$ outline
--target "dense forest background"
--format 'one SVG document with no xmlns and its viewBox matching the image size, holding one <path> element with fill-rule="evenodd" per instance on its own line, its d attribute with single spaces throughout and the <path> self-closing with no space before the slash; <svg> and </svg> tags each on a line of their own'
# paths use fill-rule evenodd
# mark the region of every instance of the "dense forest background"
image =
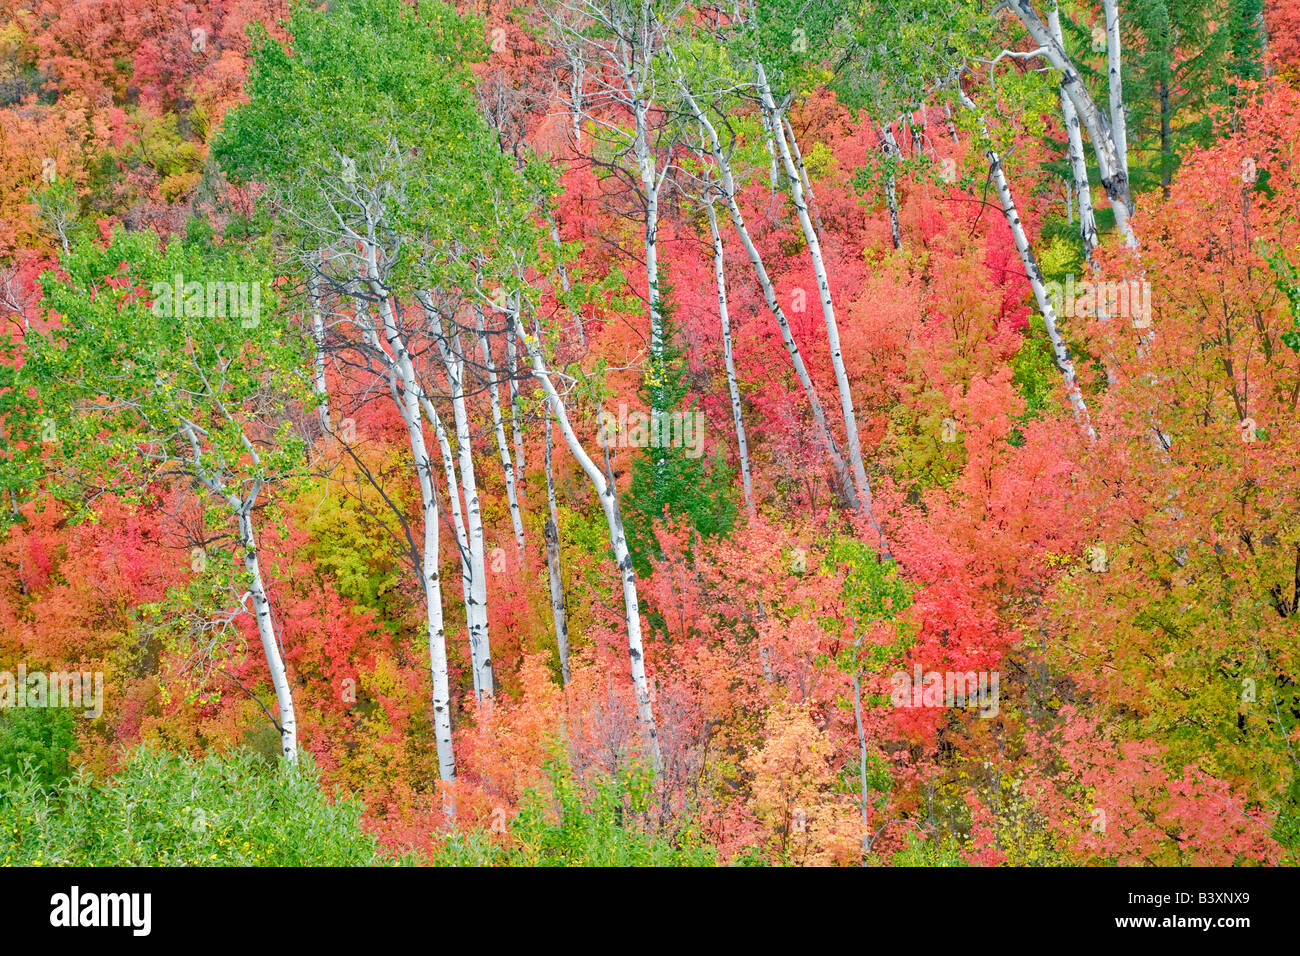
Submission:
<svg viewBox="0 0 1300 956">
<path fill-rule="evenodd" d="M 0 860 L 6 863 L 826 865 L 1280 864 L 1300 855 L 1300 419 L 1300 6 L 1289 0 L 862 0 L 542 0 L 537 6 L 428 0 L 204 0 L 0 0 L 0 512 Z M 47 706 L 17 674 L 99 674 L 102 707 Z"/>
</svg>

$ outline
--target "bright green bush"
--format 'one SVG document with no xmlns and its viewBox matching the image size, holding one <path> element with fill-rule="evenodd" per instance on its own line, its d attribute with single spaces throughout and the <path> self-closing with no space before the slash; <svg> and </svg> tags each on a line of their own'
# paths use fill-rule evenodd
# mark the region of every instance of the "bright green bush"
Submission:
<svg viewBox="0 0 1300 956">
<path fill-rule="evenodd" d="M 70 865 L 349 866 L 383 864 L 376 840 L 358 826 L 362 808 L 353 800 L 330 801 L 321 788 L 314 766 L 305 758 L 296 772 L 282 765 L 271 765 L 245 750 L 226 755 L 210 754 L 201 760 L 143 749 L 132 754 L 122 772 L 103 782 L 81 773 L 66 779 L 61 787 L 47 791 L 28 773 L 0 770 L 0 863 L 8 865 Z"/>
<path fill-rule="evenodd" d="M 74 731 L 75 717 L 69 710 L 55 708 L 25 708 L 0 711 L 0 773 L 26 773 L 37 787 L 46 788 L 53 786 L 70 773 L 69 759 L 77 744 Z"/>
<path fill-rule="evenodd" d="M 551 786 L 546 790 L 529 790 L 518 813 L 509 823 L 506 845 L 495 842 L 482 829 L 454 835 L 434 856 L 434 865 L 660 867 L 716 866 L 716 852 L 689 826 L 672 837 L 645 829 L 640 823 L 650 798 L 650 778 L 633 773 L 597 777 L 589 791 L 578 782 L 562 757 L 547 763 Z"/>
</svg>

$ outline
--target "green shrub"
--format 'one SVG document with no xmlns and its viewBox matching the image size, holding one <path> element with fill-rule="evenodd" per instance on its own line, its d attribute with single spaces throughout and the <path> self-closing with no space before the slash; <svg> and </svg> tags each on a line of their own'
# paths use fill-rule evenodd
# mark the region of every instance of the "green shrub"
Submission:
<svg viewBox="0 0 1300 956">
<path fill-rule="evenodd" d="M 716 853 L 691 826 L 682 829 L 673 837 L 648 830 L 640 822 L 649 803 L 650 783 L 647 776 L 627 771 L 613 777 L 597 776 L 589 792 L 578 782 L 564 758 L 555 758 L 547 763 L 551 787 L 545 792 L 535 789 L 527 792 L 518 814 L 508 823 L 508 837 L 504 847 L 481 829 L 454 835 L 432 860 L 435 865 L 560 866 L 591 866 L 614 867 L 645 866 L 676 867 L 717 865 Z"/>
<path fill-rule="evenodd" d="M 123 771 L 99 783 L 83 772 L 68 778 L 58 789 L 45 790 L 28 773 L 0 770 L 0 862 L 9 865 L 202 865 L 329 866 L 376 865 L 384 862 L 375 839 L 360 828 L 361 805 L 351 799 L 331 802 L 321 788 L 315 768 L 306 757 L 296 772 L 285 766 L 269 766 L 253 753 L 211 754 L 201 760 L 143 749 L 131 754 Z"/>
<path fill-rule="evenodd" d="M 0 773 L 27 773 L 38 788 L 50 788 L 70 774 L 69 758 L 76 748 L 77 743 L 73 728 L 76 719 L 72 711 L 56 708 L 23 708 L 0 711 Z"/>
</svg>

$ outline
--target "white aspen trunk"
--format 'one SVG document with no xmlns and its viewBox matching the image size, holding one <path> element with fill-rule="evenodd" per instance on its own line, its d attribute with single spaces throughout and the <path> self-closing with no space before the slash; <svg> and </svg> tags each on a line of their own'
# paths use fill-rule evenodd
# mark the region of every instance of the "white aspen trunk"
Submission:
<svg viewBox="0 0 1300 956">
<path fill-rule="evenodd" d="M 308 266 L 307 290 L 312 319 L 312 332 L 314 347 L 314 390 L 320 401 L 318 411 L 324 434 L 328 435 L 331 430 L 331 423 L 325 369 L 325 330 L 319 282 L 318 256 L 313 256 Z"/>
<path fill-rule="evenodd" d="M 647 298 L 650 326 L 650 350 L 652 373 L 656 380 L 650 390 L 651 417 L 655 421 L 661 421 L 665 412 L 663 391 L 659 381 L 663 375 L 662 363 L 665 347 L 663 321 L 661 309 L 657 240 L 659 187 L 654 158 L 649 148 L 648 131 L 648 105 L 638 99 L 634 112 L 636 128 L 634 145 L 645 202 L 645 221 L 643 235 L 644 258 L 647 275 Z M 651 455 L 658 464 L 665 458 L 662 449 L 651 448 Z"/>
<path fill-rule="evenodd" d="M 449 679 L 439 566 L 439 513 L 436 493 L 432 477 L 432 464 L 423 432 L 423 425 L 417 399 L 417 387 L 412 376 L 402 390 L 404 402 L 399 408 L 408 432 L 408 438 L 415 458 L 422 499 L 423 547 L 421 558 L 421 579 L 426 598 L 426 626 L 431 665 L 433 719 L 440 778 L 444 781 L 455 781 L 455 763 L 451 730 Z"/>
<path fill-rule="evenodd" d="M 655 775 L 662 773 L 662 759 L 645 667 L 636 574 L 628 548 L 616 488 L 586 452 L 570 424 L 563 401 L 553 386 L 539 350 L 541 343 L 531 344 L 525 340 L 534 376 L 542 387 L 566 443 L 596 491 L 606 519 L 611 546 L 621 579 L 628 632 L 628 652 L 638 718 Z"/>
<path fill-rule="evenodd" d="M 433 490 L 430 486 L 427 490 L 430 499 L 424 508 L 424 534 L 422 560 L 422 580 L 426 594 L 426 626 L 431 665 L 433 718 L 440 779 L 449 782 L 455 780 L 455 763 L 451 728 L 449 678 L 438 563 L 439 547 L 438 506 Z M 429 484 L 428 477 L 430 466 L 426 452 L 424 459 L 425 484 Z"/>
<path fill-rule="evenodd" d="M 774 128 L 781 133 L 777 140 L 778 152 L 785 168 L 796 211 L 806 240 L 818 287 L 832 366 L 835 374 L 846 431 L 848 454 L 858 507 L 879 539 L 883 557 L 890 557 L 888 544 L 874 514 L 872 495 L 865 471 L 849 380 L 843 361 L 837 322 L 826 269 L 816 231 L 813 226 L 799 176 L 779 121 L 779 112 L 771 94 L 763 65 L 756 61 L 755 66 L 761 100 L 765 108 L 772 114 Z"/>
<path fill-rule="evenodd" d="M 557 256 L 557 271 L 562 291 L 567 295 L 571 290 L 571 285 L 566 264 Z M 580 343 L 585 349 L 586 343 L 584 324 L 581 314 L 578 310 L 570 310 L 570 314 L 573 319 Z M 507 330 L 507 354 L 512 377 L 515 370 L 515 364 L 513 360 L 515 353 L 514 336 Z M 561 244 L 561 239 L 557 225 L 547 210 L 547 220 L 551 237 L 558 250 Z"/>
<path fill-rule="evenodd" d="M 792 155 L 800 180 L 815 226 L 819 232 L 825 230 L 816 206 L 816 200 L 813 192 L 810 178 L 802 158 L 802 154 L 797 142 L 792 125 L 786 115 L 782 114 L 781 120 Z M 773 147 L 773 156 L 777 155 Z"/>
<path fill-rule="evenodd" d="M 761 118 L 766 135 L 766 146 L 769 156 L 769 172 L 770 190 L 774 195 L 778 190 L 780 181 L 779 170 L 774 137 L 767 112 L 761 112 Z"/>
<path fill-rule="evenodd" d="M 463 605 L 466 613 L 466 635 L 469 640 L 471 617 L 473 572 L 470 563 L 470 548 L 456 471 L 457 461 L 444 426 L 434 403 L 418 381 L 413 378 L 409 389 L 417 396 L 419 409 L 423 409 L 424 417 L 432 426 L 440 451 L 449 509 L 461 571 L 460 579 Z M 471 641 L 471 675 L 476 698 L 481 696 L 480 670 L 474 666 Z M 436 503 L 437 488 L 429 471 L 429 489 Z M 419 439 L 424 442 L 422 430 Z M 441 598 L 438 610 L 441 616 Z"/>
<path fill-rule="evenodd" d="M 506 492 L 517 550 L 518 567 L 523 568 L 525 543 L 522 515 L 515 489 L 514 469 L 502 419 L 497 380 L 490 342 L 484 323 L 482 312 L 476 308 L 477 330 L 486 370 L 491 411 L 494 431 L 503 468 Z"/>
<path fill-rule="evenodd" d="M 1021 220 L 1000 159 L 996 151 L 989 149 L 986 153 L 1000 202 L 1023 266 L 1028 277 L 1045 324 L 1053 350 L 1054 361 L 1063 377 L 1068 398 L 1077 421 L 1090 440 L 1095 440 L 1095 432 L 1091 424 L 1087 406 L 1079 386 L 1071 357 L 1058 327 L 1055 309 Z M 962 95 L 968 108 L 974 109 L 974 103 Z M 979 120 L 987 138 L 987 129 L 982 116 Z"/>
<path fill-rule="evenodd" d="M 477 696 L 493 697 L 495 688 L 492 669 L 487 609 L 486 568 L 484 557 L 484 535 L 474 467 L 468 415 L 464 390 L 464 360 L 459 333 L 453 329 L 449 337 L 442 325 L 442 318 L 427 293 L 419 293 L 420 298 L 440 353 L 447 376 L 456 433 L 460 483 L 464 501 L 464 516 L 469 558 L 469 576 L 466 606 L 472 662 L 476 678 L 475 683 Z"/>
<path fill-rule="evenodd" d="M 901 233 L 896 184 L 896 164 L 901 158 L 901 152 L 891 126 L 884 123 L 881 135 L 883 148 L 887 161 L 885 187 L 888 213 L 890 221 L 892 242 L 895 249 L 901 248 Z"/>
<path fill-rule="evenodd" d="M 461 569 L 461 582 L 462 598 L 466 613 L 467 639 L 469 635 L 471 616 L 473 572 L 470 563 L 470 547 L 460 498 L 459 483 L 456 472 L 457 458 L 451 447 L 447 433 L 435 406 L 427 396 L 421 396 L 421 403 L 426 417 L 433 425 L 441 455 L 449 505 Z M 481 696 L 480 673 L 477 667 L 471 666 L 475 696 Z"/>
<path fill-rule="evenodd" d="M 945 116 L 945 123 L 951 139 L 954 143 L 958 143 L 960 140 L 957 128 L 952 115 L 951 106 L 947 103 L 944 104 Z"/>
<path fill-rule="evenodd" d="M 544 531 L 551 602 L 559 658 L 563 683 L 566 687 L 570 679 L 569 660 L 569 639 L 567 625 L 567 613 L 563 588 L 561 557 L 559 541 L 559 518 L 554 483 L 552 457 L 552 434 L 548 406 L 543 404 L 543 425 L 545 432 L 544 459 L 549 514 Z"/>
<path fill-rule="evenodd" d="M 1136 247 L 1138 242 L 1129 222 L 1132 205 L 1130 184 L 1125 169 L 1125 161 L 1121 159 L 1110 122 L 1098 109 L 1061 44 L 1057 42 L 1046 25 L 1032 8 L 1030 0 L 1008 0 L 1007 4 L 1014 12 L 1053 67 L 1062 72 L 1061 89 L 1070 99 L 1082 124 L 1088 131 L 1098 163 L 1101 181 L 1115 214 L 1117 227 L 1126 245 Z"/>
<path fill-rule="evenodd" d="M 477 658 L 478 681 L 482 695 L 489 697 L 495 694 L 495 682 L 491 668 L 491 642 L 487 624 L 487 565 L 484 558 L 484 525 L 478 501 L 478 486 L 474 474 L 473 448 L 469 439 L 469 419 L 465 411 L 464 393 L 460 394 L 459 408 L 452 404 L 456 417 L 456 448 L 460 461 L 460 488 L 465 497 L 465 530 L 469 538 L 469 568 L 473 577 L 469 584 L 469 647 Z"/>
<path fill-rule="evenodd" d="M 583 110 L 583 99 L 585 63 L 581 55 L 574 55 L 570 58 L 570 94 L 571 126 L 575 148 L 581 144 L 581 118 Z"/>
<path fill-rule="evenodd" d="M 762 258 L 747 228 L 736 197 L 735 184 L 729 161 L 723 152 L 716 130 L 699 108 L 690 92 L 683 87 L 682 92 L 689 109 L 709 139 L 711 152 L 722 180 L 722 191 L 730 217 L 750 261 L 769 309 L 777 321 L 784 344 L 809 404 L 818 436 L 822 442 L 832 463 L 842 496 L 848 501 L 854 500 L 855 494 L 851 476 L 828 425 L 823 406 L 804 363 L 787 318 L 779 302 Z"/>
<path fill-rule="evenodd" d="M 781 120 L 800 180 L 802 187 L 810 205 L 815 201 L 812 187 L 793 128 L 787 116 L 782 113 Z"/>
<path fill-rule="evenodd" d="M 1262 8 L 1254 20 L 1259 33 L 1261 61 L 1264 76 L 1266 80 L 1272 80 L 1274 73 L 1269 51 L 1268 30 L 1264 11 Z"/>
<path fill-rule="evenodd" d="M 525 456 L 522 426 L 522 407 L 520 397 L 518 379 L 518 358 L 515 342 L 516 311 L 512 309 L 507 315 L 506 353 L 513 439 L 515 453 L 514 457 L 518 489 L 522 494 L 525 478 Z M 567 274 L 563 281 L 567 284 Z M 581 330 L 581 320 L 579 326 Z"/>
<path fill-rule="evenodd" d="M 1097 271 L 1093 254 L 1100 242 L 1091 193 L 1091 189 L 1079 120 L 1071 99 L 1062 88 L 1060 94 L 1063 121 L 1067 136 L 1067 151 L 1079 207 L 1079 228 L 1086 261 L 1090 271 L 1095 275 Z M 1055 5 L 1049 15 L 1048 27 L 1053 37 L 1064 50 L 1064 39 L 1060 23 L 1059 10 Z M 1106 369 L 1108 381 L 1114 385 L 1114 373 L 1107 362 Z M 1107 319 L 1099 301 L 1098 319 Z"/>
<path fill-rule="evenodd" d="M 392 354 L 379 350 L 390 364 L 390 375 L 400 379 L 402 392 L 396 405 L 406 427 L 421 493 L 423 530 L 423 552 L 421 556 L 421 584 L 425 594 L 427 639 L 429 643 L 434 733 L 441 780 L 450 782 L 455 780 L 455 763 L 451 727 L 450 696 L 439 564 L 439 513 L 432 475 L 432 464 L 424 437 L 420 409 L 421 392 L 410 354 L 399 331 L 392 304 L 379 279 L 375 248 L 370 244 L 366 249 L 367 280 L 372 292 L 377 295 L 385 339 Z M 377 346 L 377 339 L 371 327 L 368 331 Z"/>
<path fill-rule="evenodd" d="M 461 483 L 465 504 L 466 527 L 470 548 L 470 565 L 472 573 L 469 608 L 472 613 L 470 629 L 471 650 L 476 653 L 481 694 L 488 697 L 494 696 L 495 686 L 491 657 L 486 581 L 485 540 L 473 461 L 472 448 L 462 382 L 459 381 L 463 368 L 463 360 L 458 370 L 458 394 L 453 392 L 453 409 L 455 416 Z"/>
<path fill-rule="evenodd" d="M 737 437 L 739 457 L 747 512 L 751 520 L 757 518 L 751 479 L 747 438 L 743 420 L 741 399 L 735 371 L 726 287 L 724 249 L 711 196 L 706 207 L 712 237 L 715 278 L 723 343 L 724 360 L 732 409 L 732 415 Z"/>
<path fill-rule="evenodd" d="M 1128 178 L 1127 129 L 1126 113 L 1123 99 L 1121 37 L 1119 19 L 1118 0 L 1103 0 L 1107 38 L 1108 90 L 1110 121 L 1119 168 L 1127 181 Z M 1129 211 L 1133 208 L 1130 194 Z"/>
<path fill-rule="evenodd" d="M 1091 191 L 1079 120 L 1070 97 L 1061 89 L 1060 94 L 1063 122 L 1067 136 L 1067 150 L 1074 183 L 1074 192 L 1078 201 L 1080 234 L 1087 260 L 1091 263 L 1093 251 L 1099 243 L 1095 215 L 1091 199 Z M 1059 11 L 1055 6 L 1049 16 L 1049 28 L 1054 39 L 1064 48 L 1064 40 L 1060 24 Z"/>
<path fill-rule="evenodd" d="M 253 499 L 251 495 L 248 500 L 229 499 L 236 508 L 245 569 L 247 573 L 257 627 L 268 666 L 278 705 L 282 756 L 291 764 L 296 764 L 298 755 L 297 729 L 293 702 L 284 661 L 275 632 L 271 610 L 260 566 L 258 547 L 253 527 L 251 512 Z"/>
</svg>

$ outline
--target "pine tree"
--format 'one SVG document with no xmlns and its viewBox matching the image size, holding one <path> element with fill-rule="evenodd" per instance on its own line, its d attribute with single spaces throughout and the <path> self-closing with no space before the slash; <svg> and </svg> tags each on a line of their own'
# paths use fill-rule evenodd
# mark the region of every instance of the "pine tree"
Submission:
<svg viewBox="0 0 1300 956">
<path fill-rule="evenodd" d="M 641 390 L 649 408 L 661 410 L 662 419 L 651 427 L 651 436 L 659 436 L 632 465 L 632 481 L 625 508 L 631 551 L 641 573 L 649 571 L 648 557 L 658 552 L 654 529 L 656 522 L 669 518 L 686 518 L 700 535 L 712 537 L 728 532 L 738 516 L 732 471 L 720 447 L 710 456 L 704 454 L 706 420 L 690 393 L 685 356 L 668 289 L 664 297 L 664 347 L 660 358 L 651 360 Z M 669 427 L 673 416 L 679 416 L 693 428 L 696 442 L 669 440 L 688 433 Z"/>
</svg>

